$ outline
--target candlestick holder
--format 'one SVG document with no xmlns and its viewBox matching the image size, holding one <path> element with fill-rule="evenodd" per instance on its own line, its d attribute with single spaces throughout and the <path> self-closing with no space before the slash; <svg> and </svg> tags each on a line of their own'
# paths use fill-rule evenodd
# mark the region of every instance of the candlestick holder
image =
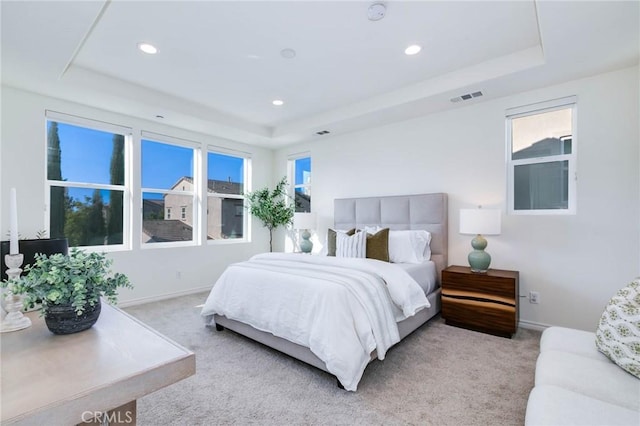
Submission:
<svg viewBox="0 0 640 426">
<path fill-rule="evenodd" d="M 23 307 L 23 296 L 14 294 L 12 290 L 12 286 L 10 283 L 8 288 L 2 295 L 2 304 L 7 314 L 0 324 L 0 332 L 8 332 L 23 329 L 31 326 L 31 320 L 23 315 L 22 311 Z M 6 271 L 9 281 L 19 280 L 22 269 L 19 267 L 22 265 L 24 258 L 23 254 L 7 254 L 5 257 L 5 263 L 8 269 Z"/>
</svg>

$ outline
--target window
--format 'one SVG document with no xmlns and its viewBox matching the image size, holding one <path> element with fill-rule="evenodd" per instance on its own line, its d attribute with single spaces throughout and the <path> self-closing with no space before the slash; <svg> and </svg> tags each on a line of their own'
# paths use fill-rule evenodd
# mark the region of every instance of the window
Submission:
<svg viewBox="0 0 640 426">
<path fill-rule="evenodd" d="M 141 144 L 142 210 L 142 244 L 189 242 L 194 242 L 197 234 L 194 230 L 198 215 L 196 205 L 197 184 L 194 180 L 194 174 L 195 148 L 176 143 L 169 143 L 146 139 L 142 139 Z M 171 211 L 177 211 L 174 216 Z"/>
<path fill-rule="evenodd" d="M 49 236 L 53 238 L 67 237 L 71 247 L 85 246 L 107 246 L 111 249 L 123 248 L 129 246 L 128 235 L 129 199 L 128 153 L 131 137 L 131 129 L 48 111 L 46 115 L 47 137 L 47 167 L 46 188 Z"/>
<path fill-rule="evenodd" d="M 295 205 L 295 212 L 311 212 L 311 157 L 306 157 L 296 158 L 289 160 L 290 168 L 290 182 L 292 182 Z"/>
<path fill-rule="evenodd" d="M 515 109 L 507 111 L 508 178 L 508 186 L 509 214 L 574 214 L 576 209 L 576 139 L 575 135 L 576 111 L 576 97 L 570 97 L 557 100 Z"/>
<path fill-rule="evenodd" d="M 245 239 L 246 219 L 244 205 L 244 194 L 247 189 L 245 187 L 248 159 L 242 157 L 214 152 L 208 152 L 207 161 L 207 240 Z"/>
</svg>

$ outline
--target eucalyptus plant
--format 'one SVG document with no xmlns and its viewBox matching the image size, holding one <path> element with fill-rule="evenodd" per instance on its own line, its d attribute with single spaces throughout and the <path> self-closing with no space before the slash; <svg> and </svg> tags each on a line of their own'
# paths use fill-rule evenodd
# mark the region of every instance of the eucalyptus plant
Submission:
<svg viewBox="0 0 640 426">
<path fill-rule="evenodd" d="M 25 267 L 24 276 L 16 279 L 6 280 L 1 283 L 2 287 L 9 287 L 13 294 L 20 294 L 24 296 L 24 308 L 33 308 L 37 303 L 42 305 L 42 314 L 46 316 L 49 306 L 71 305 L 75 310 L 77 315 L 82 315 L 84 310 L 97 304 L 101 296 L 105 297 L 110 303 L 117 303 L 117 288 L 133 288 L 126 276 L 120 273 L 113 274 L 110 270 L 113 260 L 107 259 L 104 254 L 93 252 L 86 252 L 73 247 L 69 255 L 64 255 L 59 253 L 50 255 L 37 254 L 34 263 Z"/>
<path fill-rule="evenodd" d="M 293 200 L 287 193 L 287 180 L 284 176 L 278 183 L 272 191 L 267 187 L 245 194 L 246 199 L 248 204 L 247 207 L 252 215 L 261 220 L 263 224 L 269 231 L 270 235 L 269 246 L 271 251 L 273 250 L 272 246 L 273 234 L 274 229 L 280 226 L 285 226 L 293 222 L 295 207 Z"/>
</svg>

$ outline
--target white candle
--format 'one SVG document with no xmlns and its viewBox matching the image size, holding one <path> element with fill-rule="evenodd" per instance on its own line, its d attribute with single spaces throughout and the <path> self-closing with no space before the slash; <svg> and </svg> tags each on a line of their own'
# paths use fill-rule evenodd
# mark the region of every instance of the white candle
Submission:
<svg viewBox="0 0 640 426">
<path fill-rule="evenodd" d="M 10 195 L 10 254 L 19 254 L 18 237 L 18 228 L 17 205 L 17 197 L 15 188 L 11 188 Z"/>
</svg>

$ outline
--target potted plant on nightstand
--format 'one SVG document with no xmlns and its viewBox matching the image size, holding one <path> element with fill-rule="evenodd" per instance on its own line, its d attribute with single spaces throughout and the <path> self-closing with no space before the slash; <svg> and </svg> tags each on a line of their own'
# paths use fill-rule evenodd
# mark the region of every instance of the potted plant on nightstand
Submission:
<svg viewBox="0 0 640 426">
<path fill-rule="evenodd" d="M 41 304 L 41 312 L 50 331 L 56 334 L 70 334 L 88 329 L 97 321 L 101 308 L 101 296 L 111 303 L 117 302 L 117 288 L 133 288 L 127 277 L 119 273 L 112 274 L 110 270 L 112 262 L 104 254 L 84 251 L 74 248 L 68 255 L 56 254 L 47 256 L 42 254 L 36 255 L 34 264 L 26 266 L 23 277 L 2 282 L 2 287 L 10 287 L 13 294 L 20 294 L 24 296 L 24 308 L 32 308 L 37 304 Z"/>
</svg>

